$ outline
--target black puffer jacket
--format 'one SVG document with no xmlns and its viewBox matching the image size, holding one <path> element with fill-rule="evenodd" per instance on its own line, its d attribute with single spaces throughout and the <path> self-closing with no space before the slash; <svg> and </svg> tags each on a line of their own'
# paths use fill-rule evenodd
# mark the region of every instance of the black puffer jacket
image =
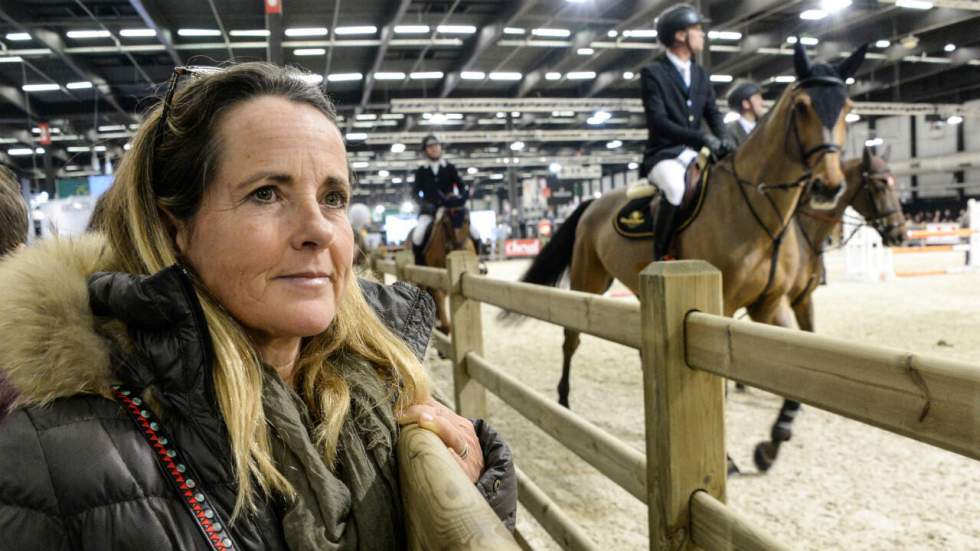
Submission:
<svg viewBox="0 0 980 551">
<path fill-rule="evenodd" d="M 0 263 L 0 386 L 17 400 L 11 413 L 0 421 L 0 548 L 7 550 L 62 549 L 208 549 L 201 532 L 163 475 L 153 453 L 116 401 L 103 397 L 109 384 L 120 381 L 139 388 L 152 384 L 165 413 L 163 422 L 181 453 L 187 454 L 220 517 L 230 518 L 236 491 L 225 430 L 214 400 L 202 315 L 187 279 L 178 269 L 168 269 L 148 279 L 114 274 L 93 277 L 89 286 L 88 275 L 110 267 L 100 239 L 88 237 L 76 242 L 48 242 Z M 399 285 L 391 289 L 368 283 L 366 295 L 386 323 L 418 353 L 425 350 L 432 305 L 417 289 Z M 478 488 L 504 487 L 489 500 L 502 517 L 512 520 L 516 502 L 516 483 L 509 452 L 493 432 L 477 424 L 489 466 Z M 286 549 L 275 503 L 262 504 L 256 514 L 236 522 L 230 531 L 241 549 Z M 134 346 L 127 353 L 110 344 L 112 335 Z"/>
</svg>

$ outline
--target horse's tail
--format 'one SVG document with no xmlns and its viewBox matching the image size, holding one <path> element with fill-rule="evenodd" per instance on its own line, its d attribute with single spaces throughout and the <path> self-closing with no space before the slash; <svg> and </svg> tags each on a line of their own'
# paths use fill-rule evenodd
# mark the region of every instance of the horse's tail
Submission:
<svg viewBox="0 0 980 551">
<path fill-rule="evenodd" d="M 594 199 L 589 199 L 581 203 L 565 220 L 546 245 L 535 258 L 519 281 L 556 287 L 564 274 L 570 266 L 572 260 L 577 227 L 583 214 Z M 498 319 L 502 321 L 517 321 L 520 315 L 506 311 L 501 313 Z"/>
</svg>

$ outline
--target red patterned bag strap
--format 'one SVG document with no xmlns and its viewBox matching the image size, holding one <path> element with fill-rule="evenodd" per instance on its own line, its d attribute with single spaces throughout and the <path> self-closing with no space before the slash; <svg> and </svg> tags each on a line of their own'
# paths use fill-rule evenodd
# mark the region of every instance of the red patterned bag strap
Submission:
<svg viewBox="0 0 980 551">
<path fill-rule="evenodd" d="M 211 504 L 203 489 L 198 486 L 199 477 L 195 474 L 188 460 L 182 457 L 150 408 L 146 406 L 138 395 L 124 385 L 113 385 L 112 390 L 117 400 L 122 404 L 144 438 L 155 453 L 156 458 L 164 473 L 201 530 L 211 549 L 215 551 L 232 551 L 236 547 L 231 536 L 217 510 Z"/>
</svg>

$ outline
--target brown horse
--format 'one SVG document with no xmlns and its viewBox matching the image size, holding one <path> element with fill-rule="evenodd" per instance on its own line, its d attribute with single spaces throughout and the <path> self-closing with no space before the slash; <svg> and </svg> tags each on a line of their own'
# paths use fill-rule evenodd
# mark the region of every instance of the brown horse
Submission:
<svg viewBox="0 0 980 551">
<path fill-rule="evenodd" d="M 469 210 L 460 201 L 450 201 L 449 206 L 443 207 L 432 224 L 430 235 L 424 249 L 424 255 L 426 266 L 445 268 L 447 258 L 450 252 L 464 250 L 477 254 L 470 236 Z M 428 290 L 436 302 L 439 324 L 438 328 L 445 334 L 449 334 L 450 328 L 450 323 L 445 302 L 446 292 L 432 288 Z M 414 228 L 405 241 L 410 242 Z"/>
<path fill-rule="evenodd" d="M 799 264 L 782 308 L 792 312 L 800 330 L 814 332 L 814 317 L 812 295 L 819 283 L 823 272 L 822 245 L 841 222 L 846 208 L 851 206 L 880 234 L 885 245 L 902 245 L 906 236 L 906 225 L 894 179 L 884 159 L 874 157 L 866 147 L 861 158 L 844 162 L 844 170 L 847 181 L 847 189 L 835 209 L 825 212 L 818 212 L 806 207 L 800 209 L 793 225 L 799 248 Z M 754 462 L 759 470 L 767 471 L 776 459 L 780 445 L 792 437 L 792 424 L 800 408 L 799 402 L 785 399 L 776 421 L 771 430 L 771 440 L 757 444 L 754 454 Z M 789 317 L 785 311 L 782 317 Z"/>
<path fill-rule="evenodd" d="M 811 64 L 801 46 L 795 52 L 796 85 L 787 88 L 767 115 L 736 152 L 711 167 L 699 215 L 674 238 L 678 258 L 706 260 L 723 272 L 724 314 L 729 316 L 746 306 L 754 318 L 769 323 L 789 324 L 789 319 L 778 319 L 780 299 L 789 292 L 800 256 L 796 232 L 787 231 L 806 187 L 812 208 L 830 210 L 846 186 L 839 153 L 846 134 L 845 117 L 851 106 L 842 81 L 858 69 L 866 48 L 861 48 L 838 65 Z M 522 277 L 522 281 L 555 286 L 569 268 L 571 289 L 599 294 L 606 291 L 615 277 L 637 294 L 640 271 L 653 260 L 651 239 L 627 239 L 614 230 L 612 219 L 627 202 L 626 189 L 620 188 L 579 206 L 564 223 Z M 559 402 L 567 407 L 571 359 L 580 342 L 579 332 L 566 328 L 563 349 L 563 371 L 558 388 Z"/>
</svg>

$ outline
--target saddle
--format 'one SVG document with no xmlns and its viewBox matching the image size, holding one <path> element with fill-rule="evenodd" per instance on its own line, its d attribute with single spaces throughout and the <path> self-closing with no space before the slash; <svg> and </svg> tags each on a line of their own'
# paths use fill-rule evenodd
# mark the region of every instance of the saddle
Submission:
<svg viewBox="0 0 980 551">
<path fill-rule="evenodd" d="M 660 190 L 651 184 L 647 184 L 651 190 L 631 188 L 626 196 L 633 197 L 618 212 L 612 220 L 614 228 L 621 236 L 631 239 L 650 239 L 654 236 L 653 225 L 654 215 L 662 198 Z M 676 235 L 685 229 L 699 215 L 707 190 L 707 178 L 711 167 L 698 158 L 689 163 L 685 176 L 685 191 L 677 218 Z"/>
</svg>

